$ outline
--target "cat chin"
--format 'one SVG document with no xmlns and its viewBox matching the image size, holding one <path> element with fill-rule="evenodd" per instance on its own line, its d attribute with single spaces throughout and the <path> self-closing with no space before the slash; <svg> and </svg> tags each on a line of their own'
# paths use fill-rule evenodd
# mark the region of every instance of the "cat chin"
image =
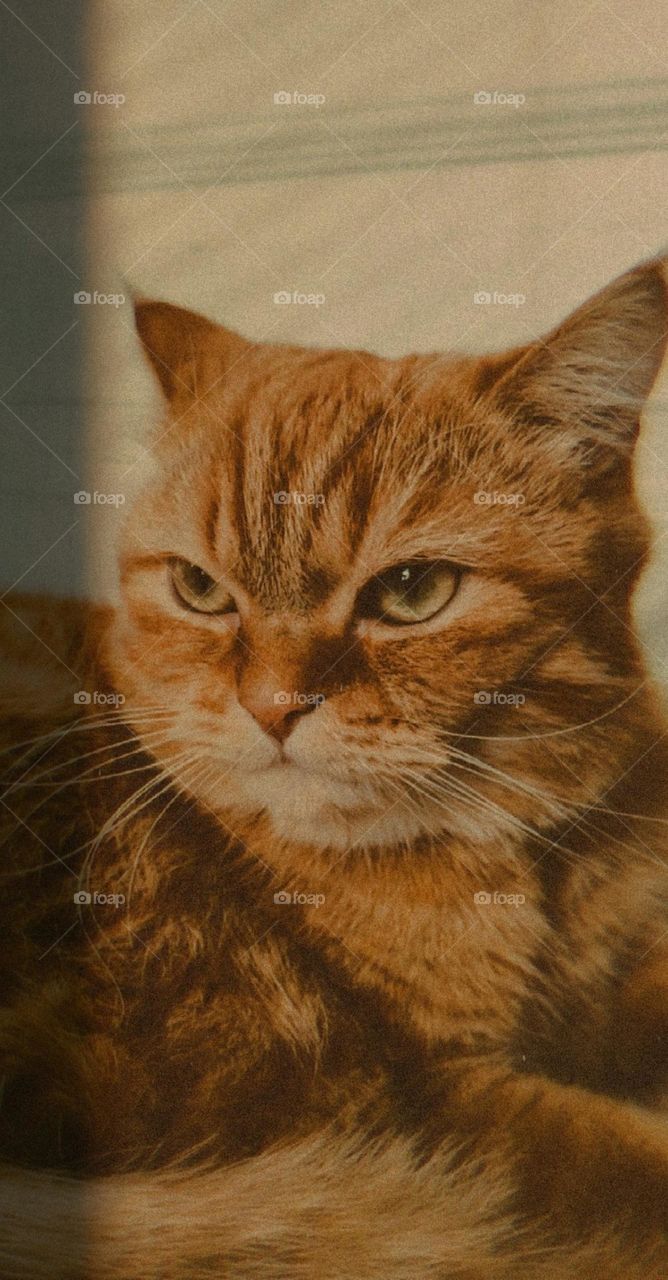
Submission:
<svg viewBox="0 0 668 1280">
<path fill-rule="evenodd" d="M 227 827 L 235 830 L 235 821 L 247 829 L 249 820 L 261 816 L 268 820 L 277 838 L 285 842 L 339 850 L 373 848 L 398 849 L 427 836 L 488 843 L 490 837 L 502 839 L 509 835 L 504 822 L 496 833 L 488 816 L 481 822 L 476 815 L 466 811 L 444 810 L 441 804 L 424 801 L 419 808 L 412 802 L 381 797 L 364 783 L 344 782 L 328 776 L 306 772 L 297 765 L 287 763 L 226 780 L 226 793 L 223 806 L 220 795 L 203 795 L 206 805 L 220 813 Z"/>
<path fill-rule="evenodd" d="M 267 808 L 266 813 L 277 838 L 294 843 L 338 850 L 373 848 L 396 848 L 412 842 L 424 833 L 424 828 L 411 814 L 399 809 L 384 813 L 374 813 L 367 808 L 359 811 L 338 809 L 335 804 L 331 804 L 309 814 L 297 814 L 288 806 Z"/>
<path fill-rule="evenodd" d="M 287 763 L 246 773 L 227 774 L 224 795 L 202 792 L 200 797 L 208 807 L 219 813 L 227 826 L 234 830 L 236 823 L 247 830 L 250 819 L 261 816 L 268 820 L 278 840 L 341 849 L 353 846 L 393 846 L 422 833 L 421 825 L 403 805 L 394 805 L 373 792 L 368 784 L 345 781 L 306 771 L 296 764 Z"/>
<path fill-rule="evenodd" d="M 297 808 L 287 797 L 284 802 L 269 804 L 254 810 L 255 814 L 261 812 L 268 820 L 277 839 L 292 845 L 308 845 L 312 847 L 339 851 L 390 850 L 406 849 L 429 836 L 446 844 L 452 840 L 478 846 L 505 845 L 512 836 L 505 823 L 497 830 L 486 820 L 479 821 L 467 815 L 429 811 L 418 813 L 401 804 L 375 809 L 361 805 L 357 810 L 338 805 L 332 800 L 308 811 L 304 808 Z"/>
</svg>

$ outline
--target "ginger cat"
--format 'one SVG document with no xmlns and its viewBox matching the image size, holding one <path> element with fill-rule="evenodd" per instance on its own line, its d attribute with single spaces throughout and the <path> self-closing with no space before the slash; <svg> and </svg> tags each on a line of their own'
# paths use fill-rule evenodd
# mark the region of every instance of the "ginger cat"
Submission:
<svg viewBox="0 0 668 1280">
<path fill-rule="evenodd" d="M 667 734 L 634 632 L 630 600 L 649 551 L 649 530 L 634 495 L 632 460 L 640 413 L 662 362 L 668 328 L 666 262 L 656 259 L 625 274 L 543 339 L 495 357 L 415 356 L 390 361 L 365 353 L 254 344 L 167 302 L 138 301 L 137 332 L 165 395 L 165 419 L 155 434 L 155 468 L 126 520 L 120 564 L 122 603 L 114 609 L 16 597 L 4 612 L 3 647 L 12 690 L 3 701 L 9 772 L 3 800 L 3 959 L 0 1272 L 4 1280 L 656 1280 L 668 1272 Z M 96 691 L 97 702 L 72 706 L 75 690 Z"/>
</svg>

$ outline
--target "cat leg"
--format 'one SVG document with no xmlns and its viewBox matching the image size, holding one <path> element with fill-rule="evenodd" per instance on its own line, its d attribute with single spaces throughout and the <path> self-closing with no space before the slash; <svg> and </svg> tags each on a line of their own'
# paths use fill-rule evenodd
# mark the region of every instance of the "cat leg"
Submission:
<svg viewBox="0 0 668 1280">
<path fill-rule="evenodd" d="M 668 1119 L 658 1112 L 591 1093 L 577 1086 L 559 1084 L 539 1076 L 522 1076 L 491 1066 L 483 1065 L 467 1069 L 449 1067 L 452 1079 L 443 1120 L 449 1133 L 461 1133 L 466 1148 L 485 1154 L 500 1152 L 511 1175 L 514 1189 L 512 1207 L 541 1247 L 548 1241 L 559 1247 L 585 1245 L 596 1235 L 617 1241 L 617 1275 L 626 1276 L 625 1267 L 646 1258 L 648 1266 L 668 1268 Z"/>
</svg>

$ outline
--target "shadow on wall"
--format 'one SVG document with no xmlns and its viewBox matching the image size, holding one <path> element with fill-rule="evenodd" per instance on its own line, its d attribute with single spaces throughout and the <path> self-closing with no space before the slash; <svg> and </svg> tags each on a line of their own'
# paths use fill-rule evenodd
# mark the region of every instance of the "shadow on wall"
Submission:
<svg viewBox="0 0 668 1280">
<path fill-rule="evenodd" d="M 0 342 L 0 419 L 3 443 L 0 477 L 0 523 L 3 558 L 0 586 L 3 591 L 17 582 L 17 590 L 79 594 L 83 583 L 85 523 L 72 497 L 82 484 L 85 424 L 82 373 L 86 323 L 83 308 L 74 302 L 75 292 L 84 288 L 84 146 L 86 118 L 74 95 L 85 89 L 84 44 L 84 0 L 66 0 L 55 6 L 43 0 L 31 0 L 22 6 L 20 19 L 5 7 L 2 12 L 3 129 L 0 144 L 0 225 L 2 229 L 2 312 Z M 27 176 L 42 169 L 39 196 Z M 63 165 L 68 168 L 67 196 L 60 195 Z"/>
</svg>

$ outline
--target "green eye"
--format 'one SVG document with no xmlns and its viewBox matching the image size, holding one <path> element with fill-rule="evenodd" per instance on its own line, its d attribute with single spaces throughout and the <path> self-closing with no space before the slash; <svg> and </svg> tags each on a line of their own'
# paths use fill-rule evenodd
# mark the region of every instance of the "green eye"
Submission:
<svg viewBox="0 0 668 1280">
<path fill-rule="evenodd" d="M 394 566 L 370 581 L 362 591 L 359 602 L 359 609 L 363 616 L 377 619 L 389 624 L 402 625 L 421 623 L 434 616 L 450 602 L 456 592 L 459 580 L 459 571 L 452 565 L 442 562 L 416 561 Z"/>
<path fill-rule="evenodd" d="M 175 559 L 171 565 L 171 579 L 173 588 L 180 602 L 190 609 L 207 614 L 219 614 L 235 612 L 237 608 L 232 597 L 225 587 L 218 583 L 200 567 L 182 559 Z"/>
</svg>

